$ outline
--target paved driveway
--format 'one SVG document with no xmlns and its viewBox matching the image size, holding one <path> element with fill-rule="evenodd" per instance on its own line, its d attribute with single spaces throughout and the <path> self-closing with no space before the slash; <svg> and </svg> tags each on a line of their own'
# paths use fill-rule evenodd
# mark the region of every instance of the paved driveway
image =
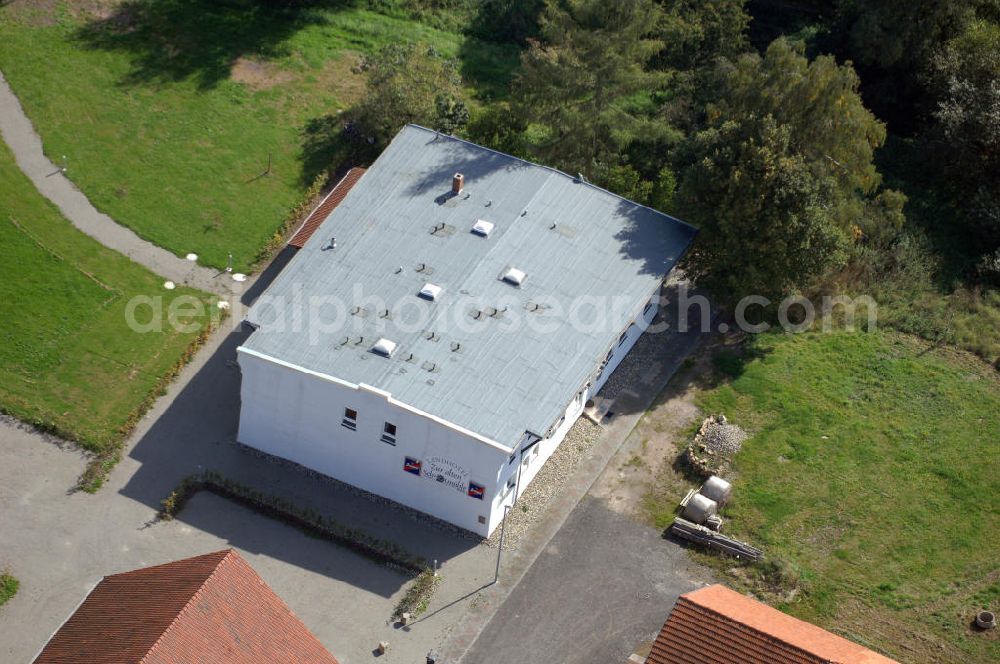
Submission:
<svg viewBox="0 0 1000 664">
<path fill-rule="evenodd" d="M 623 663 L 640 643 L 654 639 L 678 595 L 701 586 L 707 578 L 705 570 L 691 563 L 684 549 L 663 539 L 658 531 L 642 525 L 606 508 L 600 499 L 588 496 L 581 502 L 492 619 L 462 661 L 471 664 L 493 664 L 558 662 L 568 664 Z"/>
<path fill-rule="evenodd" d="M 422 661 L 423 654 L 441 644 L 451 626 L 465 612 L 476 591 L 493 578 L 495 553 L 465 538 L 440 530 L 323 480 L 247 453 L 233 444 L 238 413 L 239 374 L 232 361 L 243 334 L 221 332 L 204 349 L 138 427 L 120 464 L 114 469 L 106 486 L 94 495 L 70 491 L 87 462 L 80 453 L 7 420 L 0 421 L 0 567 L 8 566 L 23 584 L 14 599 L 0 609 L 0 662 L 28 662 L 102 576 L 229 547 L 236 548 L 343 664 L 372 661 L 372 649 L 379 640 L 388 639 L 392 649 L 380 662 Z M 331 515 L 343 523 L 397 542 L 416 554 L 441 561 L 443 581 L 430 606 L 429 615 L 411 628 L 397 629 L 387 622 L 409 579 L 323 540 L 312 538 L 215 496 L 198 494 L 175 521 L 148 526 L 162 498 L 184 477 L 202 468 L 218 470 L 230 478 Z"/>
</svg>

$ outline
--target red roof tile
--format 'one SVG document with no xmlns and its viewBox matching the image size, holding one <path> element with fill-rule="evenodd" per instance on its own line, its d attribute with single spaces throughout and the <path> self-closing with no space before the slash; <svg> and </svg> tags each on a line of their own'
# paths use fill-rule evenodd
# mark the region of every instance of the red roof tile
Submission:
<svg viewBox="0 0 1000 664">
<path fill-rule="evenodd" d="M 897 664 L 892 660 L 811 624 L 795 618 L 720 585 L 713 585 L 681 596 L 660 632 L 647 659 L 649 664 Z"/>
<path fill-rule="evenodd" d="M 335 660 L 273 591 L 233 549 L 105 577 L 50 640 L 34 662 L 38 664 L 71 663 L 104 664 L 177 664 L 226 662 L 233 664 L 267 664 L 278 662 L 337 664 Z"/>
<path fill-rule="evenodd" d="M 301 248 L 329 215 L 343 200 L 351 189 L 367 170 L 360 167 L 354 167 L 341 179 L 310 214 L 289 241 L 288 245 Z"/>
</svg>

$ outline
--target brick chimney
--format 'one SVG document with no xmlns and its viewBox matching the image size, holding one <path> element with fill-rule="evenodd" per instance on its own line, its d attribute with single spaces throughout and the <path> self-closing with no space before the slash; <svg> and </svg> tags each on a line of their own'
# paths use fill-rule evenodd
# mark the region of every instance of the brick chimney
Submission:
<svg viewBox="0 0 1000 664">
<path fill-rule="evenodd" d="M 455 196 L 462 192 L 464 183 L 464 176 L 460 173 L 456 173 L 453 177 L 452 188 L 452 192 Z"/>
</svg>

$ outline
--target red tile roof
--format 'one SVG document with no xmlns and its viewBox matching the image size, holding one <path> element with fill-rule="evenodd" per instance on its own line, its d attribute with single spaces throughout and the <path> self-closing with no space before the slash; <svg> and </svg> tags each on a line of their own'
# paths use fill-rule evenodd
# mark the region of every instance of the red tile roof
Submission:
<svg viewBox="0 0 1000 664">
<path fill-rule="evenodd" d="M 302 663 L 337 664 L 335 659 L 245 561 L 232 549 L 105 577 L 50 640 L 34 662 L 38 664 L 147 664 L 214 663 L 241 664 Z"/>
<path fill-rule="evenodd" d="M 333 188 L 310 214 L 289 241 L 288 245 L 301 248 L 322 223 L 343 200 L 351 189 L 367 170 L 358 166 L 350 169 L 347 173 Z"/>
<path fill-rule="evenodd" d="M 811 624 L 795 618 L 720 585 L 714 585 L 680 596 L 653 646 L 646 664 L 897 664 L 892 660 Z"/>
</svg>

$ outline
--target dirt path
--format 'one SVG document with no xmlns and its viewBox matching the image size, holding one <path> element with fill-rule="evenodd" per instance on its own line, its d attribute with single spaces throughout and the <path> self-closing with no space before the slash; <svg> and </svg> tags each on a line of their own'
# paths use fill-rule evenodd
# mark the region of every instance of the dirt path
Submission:
<svg viewBox="0 0 1000 664">
<path fill-rule="evenodd" d="M 717 336 L 705 340 L 696 352 L 692 353 L 682 368 L 641 419 L 591 491 L 592 495 L 603 500 L 609 509 L 647 524 L 653 520 L 649 503 L 650 496 L 676 495 L 679 501 L 689 486 L 679 473 L 667 472 L 690 438 L 693 429 L 705 416 L 694 402 L 697 392 L 707 386 L 702 382 L 704 377 L 712 375 L 711 358 L 722 342 Z"/>
<path fill-rule="evenodd" d="M 45 156 L 41 139 L 2 74 L 0 72 L 0 134 L 12 151 L 18 165 L 43 196 L 50 200 L 75 227 L 108 247 L 143 265 L 166 280 L 222 295 L 242 291 L 242 285 L 233 281 L 229 274 L 204 267 L 178 256 L 145 240 L 96 209 L 82 192 L 78 190 L 62 169 L 54 164 Z"/>
</svg>

